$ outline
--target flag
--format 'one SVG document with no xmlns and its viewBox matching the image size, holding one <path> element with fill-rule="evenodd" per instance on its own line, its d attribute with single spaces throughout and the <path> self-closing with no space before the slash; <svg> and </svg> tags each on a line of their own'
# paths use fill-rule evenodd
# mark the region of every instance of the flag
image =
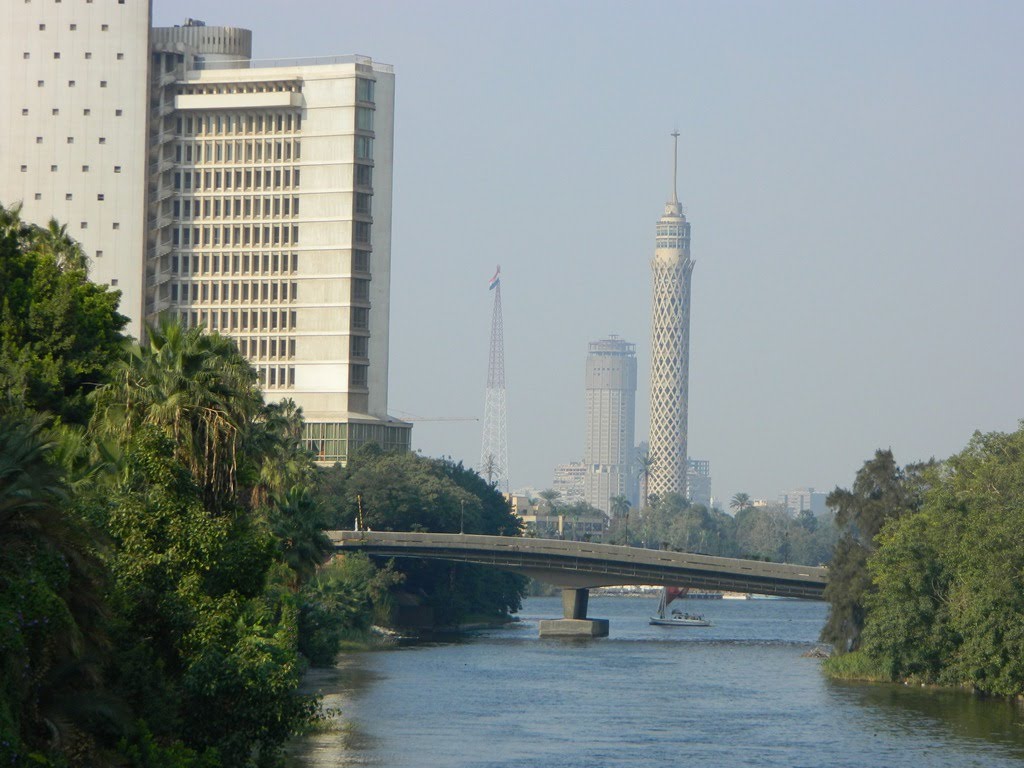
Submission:
<svg viewBox="0 0 1024 768">
<path fill-rule="evenodd" d="M 500 264 L 496 270 L 496 271 L 489 284 L 489 290 L 492 290 L 500 285 Z"/>
</svg>

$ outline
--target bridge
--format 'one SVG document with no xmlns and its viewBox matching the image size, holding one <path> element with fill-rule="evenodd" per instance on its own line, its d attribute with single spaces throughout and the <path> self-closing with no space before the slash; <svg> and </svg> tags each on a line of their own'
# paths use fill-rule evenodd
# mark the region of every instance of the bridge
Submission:
<svg viewBox="0 0 1024 768">
<path fill-rule="evenodd" d="M 608 621 L 587 618 L 588 591 L 592 587 L 626 585 L 659 585 L 742 592 L 817 600 L 821 600 L 827 580 L 828 568 L 785 564 L 584 542 L 468 534 L 358 531 L 326 531 L 337 552 L 361 551 L 373 556 L 423 558 L 482 564 L 527 575 L 562 588 L 563 620 L 541 621 L 541 636 L 603 636 L 608 634 Z"/>
</svg>

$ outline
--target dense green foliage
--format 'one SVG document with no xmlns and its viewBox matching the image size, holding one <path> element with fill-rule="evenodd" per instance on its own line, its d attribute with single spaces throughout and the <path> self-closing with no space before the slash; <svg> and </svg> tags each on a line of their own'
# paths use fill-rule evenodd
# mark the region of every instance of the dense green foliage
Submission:
<svg viewBox="0 0 1024 768">
<path fill-rule="evenodd" d="M 375 530 L 414 530 L 456 533 L 460 532 L 499 535 L 518 535 L 521 524 L 500 492 L 476 473 L 448 459 L 430 459 L 412 453 L 386 454 L 373 445 L 364 448 L 343 468 L 338 466 L 327 472 L 318 494 L 332 528 L 351 529 L 356 525 Z M 402 559 L 390 566 L 402 576 L 402 591 L 430 610 L 437 625 L 451 626 L 477 615 L 501 616 L 518 610 L 527 583 L 522 577 L 471 564 Z"/>
<path fill-rule="evenodd" d="M 816 565 L 828 562 L 836 535 L 835 530 L 828 519 L 820 520 L 808 511 L 793 517 L 783 509 L 742 506 L 733 517 L 717 509 L 708 509 L 700 504 L 690 504 L 682 495 L 671 493 L 661 497 L 652 495 L 648 506 L 644 510 L 614 517 L 608 537 L 610 543 L 625 543 L 652 548 L 662 548 L 728 557 L 736 557 Z"/>
<path fill-rule="evenodd" d="M 117 356 L 127 319 L 116 312 L 119 294 L 87 282 L 86 260 L 79 246 L 53 221 L 47 230 L 21 222 L 17 208 L 9 210 L 0 207 L 0 384 L 0 390 L 11 406 L 52 413 L 69 422 L 82 423 L 87 419 L 86 394 L 101 383 L 108 364 Z"/>
<path fill-rule="evenodd" d="M 950 686 L 961 686 L 996 695 L 1024 696 L 1024 541 L 1024 424 L 1014 433 L 975 434 L 966 449 L 941 464 L 923 468 L 909 485 L 911 493 L 919 495 L 901 514 L 888 515 L 874 539 L 875 548 L 866 559 L 866 577 L 870 585 L 863 597 L 864 623 L 859 650 L 834 659 L 829 668 L 836 674 L 861 669 L 887 680 L 912 680 Z"/>
<path fill-rule="evenodd" d="M 264 404 L 253 369 L 228 339 L 166 320 L 149 329 L 144 344 L 123 337 L 125 319 L 116 312 L 118 294 L 87 282 L 85 255 L 56 223 L 45 229 L 22 224 L 17 211 L 0 209 L 0 382 L 7 396 L 0 400 L 0 746 L 0 765 L 73 766 L 109 764 L 154 768 L 276 765 L 283 740 L 310 721 L 317 702 L 296 693 L 306 663 L 332 664 L 344 639 L 387 617 L 403 575 L 357 555 L 326 563 L 332 550 L 323 531 L 340 510 L 317 503 L 327 490 L 301 441 L 302 413 L 291 403 Z M 411 471 L 393 490 L 388 488 L 388 456 L 375 452 L 383 468 L 374 475 L 369 457 L 361 467 L 375 522 L 393 516 L 401 525 L 439 525 L 431 501 L 443 497 L 446 526 L 456 525 L 450 504 L 466 505 L 468 523 L 495 532 L 516 530 L 502 499 L 475 474 L 449 462 L 422 461 L 432 472 Z M 460 612 L 518 605 L 517 584 L 481 572 L 475 577 L 414 580 L 427 599 L 452 602 Z M 452 600 L 461 585 L 470 591 Z"/>
<path fill-rule="evenodd" d="M 888 520 L 898 518 L 919 508 L 925 485 L 924 473 L 929 465 L 912 465 L 904 469 L 898 466 L 890 450 L 879 450 L 857 473 L 851 490 L 836 488 L 827 498 L 827 504 L 836 512 L 835 522 L 841 532 L 830 566 L 830 577 L 825 597 L 830 603 L 830 613 L 822 632 L 822 639 L 841 651 L 855 650 L 859 644 L 865 618 L 865 600 L 873 588 L 865 565 L 876 547 L 876 536 Z"/>
</svg>

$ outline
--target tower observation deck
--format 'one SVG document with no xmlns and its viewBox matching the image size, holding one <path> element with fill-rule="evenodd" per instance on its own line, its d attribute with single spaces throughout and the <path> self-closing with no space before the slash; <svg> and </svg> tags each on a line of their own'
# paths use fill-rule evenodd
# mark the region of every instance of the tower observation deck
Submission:
<svg viewBox="0 0 1024 768">
<path fill-rule="evenodd" d="M 648 494 L 686 493 L 689 347 L 691 280 L 694 263 L 690 256 L 690 228 L 677 195 L 678 135 L 677 131 L 672 134 L 674 140 L 672 197 L 666 204 L 664 213 L 657 223 L 655 252 L 652 260 L 653 286 L 651 337 L 651 390 L 649 451 L 653 461 L 648 484 Z"/>
</svg>

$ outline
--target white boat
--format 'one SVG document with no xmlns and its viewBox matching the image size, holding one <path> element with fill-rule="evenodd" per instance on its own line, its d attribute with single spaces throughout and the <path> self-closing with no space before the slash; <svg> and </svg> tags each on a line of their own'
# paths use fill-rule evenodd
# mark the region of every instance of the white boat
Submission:
<svg viewBox="0 0 1024 768">
<path fill-rule="evenodd" d="M 665 626 L 707 627 L 711 625 L 710 621 L 706 620 L 702 615 L 685 613 L 678 610 L 674 610 L 666 615 L 670 603 L 684 592 L 680 588 L 663 588 L 659 604 L 657 616 L 652 616 L 649 621 L 650 625 Z"/>
</svg>

